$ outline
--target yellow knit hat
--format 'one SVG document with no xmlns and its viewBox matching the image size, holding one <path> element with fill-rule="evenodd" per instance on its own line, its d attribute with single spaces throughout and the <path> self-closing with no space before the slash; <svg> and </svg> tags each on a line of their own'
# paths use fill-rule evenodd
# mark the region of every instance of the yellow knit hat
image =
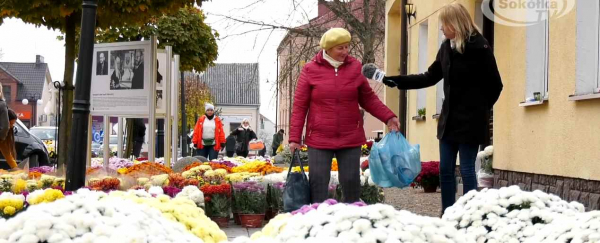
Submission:
<svg viewBox="0 0 600 243">
<path fill-rule="evenodd" d="M 346 29 L 342 28 L 333 28 L 324 33 L 320 41 L 320 45 L 322 49 L 327 50 L 338 45 L 348 43 L 351 41 L 351 34 Z"/>
</svg>

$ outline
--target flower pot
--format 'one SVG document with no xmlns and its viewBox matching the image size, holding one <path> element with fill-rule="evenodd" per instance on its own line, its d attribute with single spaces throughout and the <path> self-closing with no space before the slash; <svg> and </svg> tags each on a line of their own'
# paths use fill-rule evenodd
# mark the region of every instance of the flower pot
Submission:
<svg viewBox="0 0 600 243">
<path fill-rule="evenodd" d="M 228 228 L 228 224 L 229 220 L 227 217 L 210 217 L 210 219 L 216 223 L 220 228 Z"/>
<path fill-rule="evenodd" d="M 233 213 L 234 223 L 237 225 L 241 225 L 240 217 L 239 213 Z"/>
<path fill-rule="evenodd" d="M 265 211 L 265 216 L 264 220 L 267 222 L 268 222 L 276 216 L 277 216 L 278 212 L 278 210 L 274 209 L 267 209 L 266 213 Z"/>
<path fill-rule="evenodd" d="M 247 228 L 260 228 L 262 227 L 265 216 L 265 214 L 240 214 L 239 217 L 240 215 L 241 226 Z"/>
<path fill-rule="evenodd" d="M 427 193 L 433 193 L 437 192 L 437 187 L 439 186 L 435 185 L 423 185 L 424 192 Z"/>
</svg>

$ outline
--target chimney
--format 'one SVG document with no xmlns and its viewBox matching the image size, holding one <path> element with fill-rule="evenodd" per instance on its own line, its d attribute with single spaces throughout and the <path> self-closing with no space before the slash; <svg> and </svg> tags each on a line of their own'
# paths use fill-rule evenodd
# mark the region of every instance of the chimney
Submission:
<svg viewBox="0 0 600 243">
<path fill-rule="evenodd" d="M 39 64 L 44 63 L 44 57 L 40 55 L 36 55 L 36 64 Z"/>
<path fill-rule="evenodd" d="M 325 4 L 319 2 L 318 5 L 318 17 L 320 17 L 324 15 L 325 15 L 330 12 L 330 11 L 326 5 L 325 7 Z"/>
</svg>

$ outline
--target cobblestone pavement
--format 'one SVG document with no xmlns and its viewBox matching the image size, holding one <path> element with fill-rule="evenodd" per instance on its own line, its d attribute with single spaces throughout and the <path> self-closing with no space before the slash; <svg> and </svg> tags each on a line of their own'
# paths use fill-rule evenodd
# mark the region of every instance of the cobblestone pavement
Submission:
<svg viewBox="0 0 600 243">
<path fill-rule="evenodd" d="M 385 203 L 393 206 L 397 209 L 410 211 L 410 212 L 424 216 L 439 217 L 441 212 L 441 195 L 439 190 L 435 193 L 424 193 L 422 189 L 414 189 L 411 187 L 402 189 L 394 188 L 390 188 L 384 189 L 385 197 Z"/>
</svg>

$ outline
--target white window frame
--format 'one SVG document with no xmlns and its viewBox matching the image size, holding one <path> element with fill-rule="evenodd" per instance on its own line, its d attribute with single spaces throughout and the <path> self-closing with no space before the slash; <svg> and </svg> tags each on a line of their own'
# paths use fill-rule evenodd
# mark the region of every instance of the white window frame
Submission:
<svg viewBox="0 0 600 243">
<path fill-rule="evenodd" d="M 418 49 L 419 49 L 418 54 L 418 72 L 421 73 L 426 72 L 429 64 L 428 60 L 429 50 L 428 46 L 429 32 L 429 28 L 428 19 L 419 24 L 419 39 L 418 44 L 419 42 Z M 417 113 L 414 117 L 420 117 L 417 112 L 421 109 L 426 108 L 427 99 L 426 94 L 426 88 L 416 90 L 417 97 L 416 108 Z"/>
<path fill-rule="evenodd" d="M 577 2 L 577 36 L 576 44 L 577 48 L 576 67 L 576 81 L 574 94 L 569 97 L 569 100 L 574 101 L 600 98 L 600 10 L 600 3 L 597 1 L 591 1 L 584 4 Z"/>
<path fill-rule="evenodd" d="M 525 101 L 520 104 L 520 106 L 528 106 L 545 104 L 549 97 L 549 64 L 549 22 L 547 17 L 545 21 L 526 27 L 526 76 Z M 532 35 L 538 30 L 539 31 L 541 27 L 544 32 L 542 36 L 543 40 L 540 47 L 540 41 Z M 535 92 L 540 92 L 541 100 L 537 101 L 532 101 Z M 529 10 L 527 14 L 533 14 L 538 15 L 539 13 L 533 10 Z M 537 55 L 541 55 L 541 63 L 539 60 Z M 542 68 L 541 74 L 536 72 Z M 548 17 L 548 11 L 545 16 Z M 538 1 L 536 0 L 527 0 L 530 1 Z"/>
</svg>

